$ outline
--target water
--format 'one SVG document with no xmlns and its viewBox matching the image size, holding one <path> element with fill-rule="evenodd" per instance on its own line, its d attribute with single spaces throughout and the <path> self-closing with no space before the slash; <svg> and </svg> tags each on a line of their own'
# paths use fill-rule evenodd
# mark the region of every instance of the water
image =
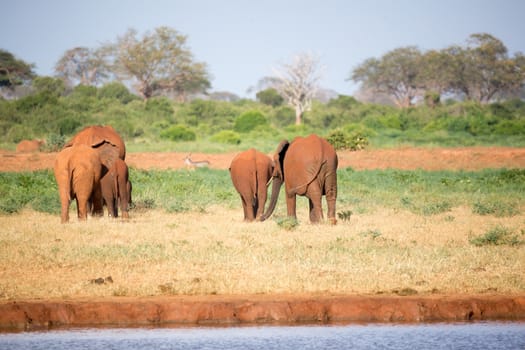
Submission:
<svg viewBox="0 0 525 350">
<path fill-rule="evenodd" d="M 57 349 L 61 350 L 78 349 L 159 349 L 291 349 L 296 350 L 319 349 L 497 349 L 525 349 L 525 323 L 516 323 L 488 322 L 486 323 L 471 323 L 404 325 L 376 324 L 366 325 L 322 326 L 260 327 L 196 328 L 81 329 L 18 333 L 0 334 L 0 349 L 6 350 L 15 349 Z"/>
</svg>

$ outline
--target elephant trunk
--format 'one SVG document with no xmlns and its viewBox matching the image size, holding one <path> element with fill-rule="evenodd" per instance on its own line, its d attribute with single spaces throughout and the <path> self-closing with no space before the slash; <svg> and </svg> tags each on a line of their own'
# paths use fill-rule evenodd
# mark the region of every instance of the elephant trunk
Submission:
<svg viewBox="0 0 525 350">
<path fill-rule="evenodd" d="M 270 203 L 266 211 L 260 218 L 260 221 L 263 221 L 270 217 L 275 209 L 279 194 L 281 186 L 283 182 L 279 177 L 275 177 L 273 178 L 272 191 L 270 201 Z"/>
</svg>

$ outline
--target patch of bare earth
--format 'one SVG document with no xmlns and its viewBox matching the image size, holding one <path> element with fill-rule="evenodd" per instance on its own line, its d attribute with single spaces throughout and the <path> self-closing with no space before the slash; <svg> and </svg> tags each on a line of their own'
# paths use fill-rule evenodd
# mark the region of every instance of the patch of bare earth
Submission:
<svg viewBox="0 0 525 350">
<path fill-rule="evenodd" d="M 368 150 L 355 152 L 347 151 L 338 151 L 339 168 L 351 167 L 357 170 L 370 169 L 383 169 L 390 168 L 410 170 L 416 169 L 433 170 L 478 170 L 488 168 L 525 168 L 525 148 L 499 147 L 472 147 L 450 148 L 419 148 L 408 147 L 404 148 Z M 52 168 L 57 153 L 18 153 L 0 150 L 0 171 L 31 171 Z M 128 153 L 126 159 L 128 165 L 140 169 L 179 169 L 185 167 L 184 158 L 188 153 L 174 152 L 150 152 L 146 153 Z M 211 168 L 220 169 L 227 169 L 236 153 L 216 154 L 192 153 L 192 161 L 209 160 Z"/>
</svg>

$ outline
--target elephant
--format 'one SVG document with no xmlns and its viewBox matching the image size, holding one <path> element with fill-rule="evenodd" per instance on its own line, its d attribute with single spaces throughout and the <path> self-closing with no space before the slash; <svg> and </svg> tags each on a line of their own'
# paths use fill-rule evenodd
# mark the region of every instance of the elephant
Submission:
<svg viewBox="0 0 525 350">
<path fill-rule="evenodd" d="M 34 139 L 36 140 L 23 140 L 18 143 L 16 147 L 16 152 L 18 153 L 22 153 L 39 152 L 43 145 L 45 145 L 45 140 L 40 140 Z"/>
<path fill-rule="evenodd" d="M 105 126 L 97 125 L 86 127 L 79 132 L 68 142 L 64 145 L 64 149 L 77 144 L 84 144 L 93 148 L 98 152 L 102 166 L 101 178 L 105 178 L 106 174 L 114 167 L 114 164 L 117 159 L 125 160 L 126 150 L 124 141 L 111 125 L 107 125 Z M 107 201 L 108 213 L 111 216 L 115 214 L 116 210 L 115 206 L 110 207 Z M 99 208 L 97 206 L 93 206 L 93 215 L 103 215 L 103 209 L 99 213 Z"/>
<path fill-rule="evenodd" d="M 242 203 L 245 221 L 252 221 L 260 218 L 263 213 L 265 204 L 267 199 L 267 185 L 272 175 L 273 168 L 271 158 L 263 153 L 252 148 L 236 155 L 232 161 L 229 169 L 232 182 L 235 188 L 240 195 Z"/>
<path fill-rule="evenodd" d="M 117 158 L 114 162 L 112 167 L 103 175 L 100 181 L 102 196 L 108 210 L 108 215 L 114 217 L 118 217 L 118 212 L 117 205 L 120 204 L 122 218 L 127 219 L 129 218 L 128 205 L 131 204 L 131 194 L 132 186 L 129 177 L 128 167 L 124 160 Z"/>
<path fill-rule="evenodd" d="M 123 140 L 117 132 L 110 125 L 104 126 L 97 125 L 93 126 L 88 126 L 79 132 L 69 141 L 64 145 L 64 149 L 75 144 L 84 144 L 92 147 L 98 150 L 100 154 L 101 162 L 105 165 L 107 169 L 111 168 L 115 159 L 118 158 L 125 160 L 126 148 Z"/>
<path fill-rule="evenodd" d="M 285 187 L 287 210 L 287 216 L 296 219 L 296 195 L 306 196 L 309 200 L 309 215 L 311 223 L 317 223 L 323 219 L 322 204 L 322 196 L 325 196 L 328 208 L 327 213 L 328 219 L 331 224 L 337 224 L 335 213 L 337 194 L 337 173 L 338 159 L 334 147 L 324 139 L 313 134 L 306 137 L 297 137 L 290 143 L 286 140 L 281 141 L 273 157 L 274 164 L 272 192 L 269 206 L 262 216 L 261 221 L 265 220 L 273 214 L 282 184 L 285 183 Z"/>
<path fill-rule="evenodd" d="M 78 219 L 83 221 L 87 219 L 88 207 L 92 202 L 93 210 L 97 214 L 102 212 L 102 198 L 100 182 L 102 166 L 98 152 L 94 149 L 86 145 L 78 144 L 63 149 L 57 155 L 54 166 L 54 174 L 58 186 L 61 205 L 61 222 L 65 223 L 69 221 L 69 206 L 72 199 L 76 199 Z"/>
</svg>

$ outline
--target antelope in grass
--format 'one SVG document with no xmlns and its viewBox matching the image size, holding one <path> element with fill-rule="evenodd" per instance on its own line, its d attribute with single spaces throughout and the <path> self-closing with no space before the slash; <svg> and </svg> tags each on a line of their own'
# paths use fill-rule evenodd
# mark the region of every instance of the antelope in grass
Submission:
<svg viewBox="0 0 525 350">
<path fill-rule="evenodd" d="M 184 162 L 186 166 L 186 168 L 191 169 L 193 169 L 203 167 L 208 167 L 210 163 L 208 160 L 204 160 L 194 161 L 191 159 L 191 153 L 190 153 L 184 158 Z"/>
</svg>

